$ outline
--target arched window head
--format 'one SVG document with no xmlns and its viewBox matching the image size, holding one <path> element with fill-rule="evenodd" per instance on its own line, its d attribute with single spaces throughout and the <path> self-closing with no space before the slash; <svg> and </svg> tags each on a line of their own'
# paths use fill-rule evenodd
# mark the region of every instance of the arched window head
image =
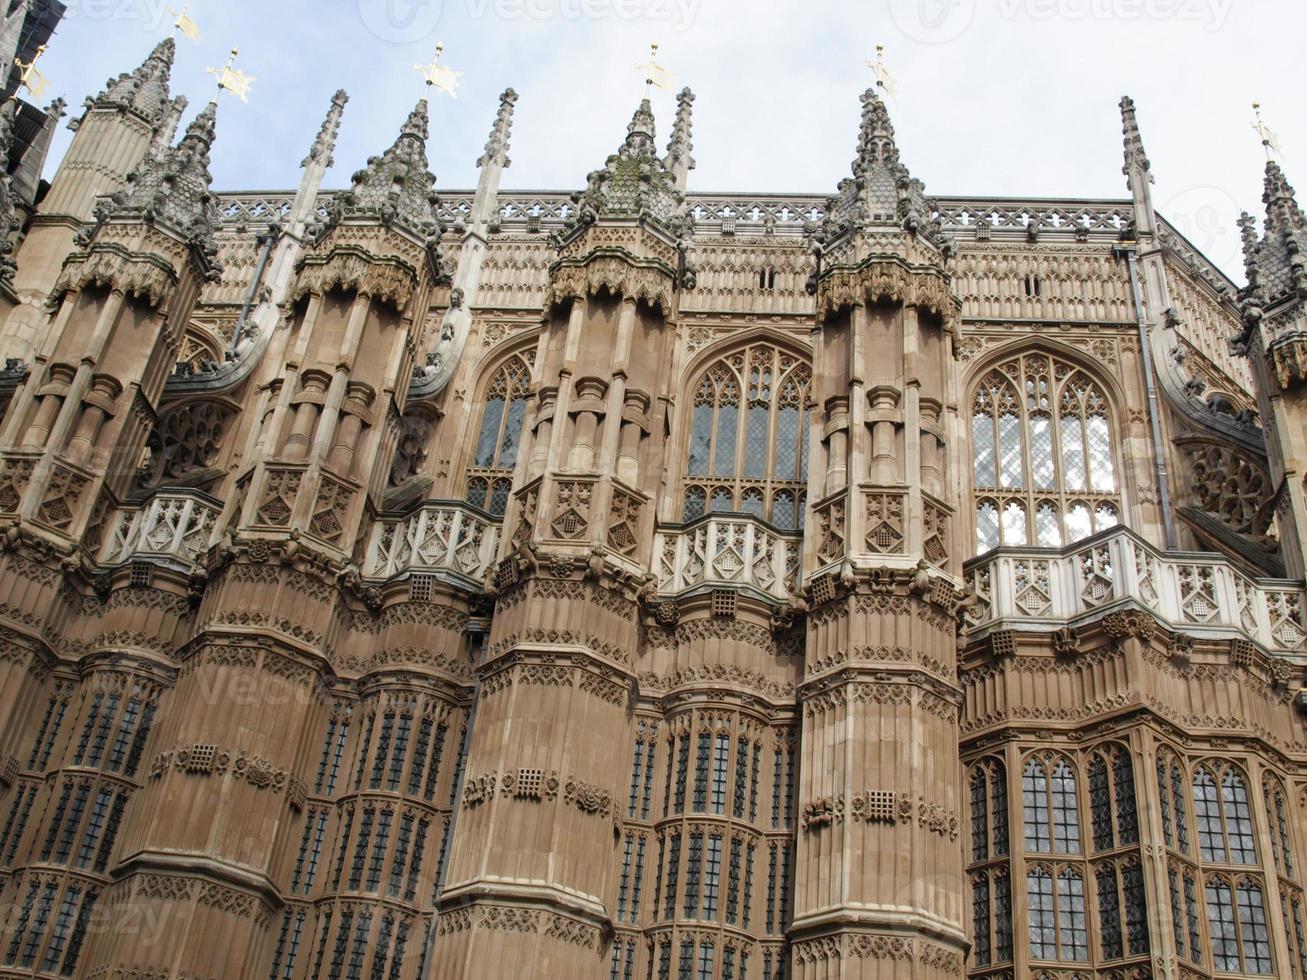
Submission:
<svg viewBox="0 0 1307 980">
<path fill-rule="evenodd" d="M 801 528 L 806 505 L 808 401 L 811 384 L 811 369 L 789 353 L 763 343 L 729 353 L 706 367 L 691 386 L 690 426 L 683 496 L 683 520 L 690 521 L 708 512 L 744 512 L 786 529 Z"/>
<path fill-rule="evenodd" d="M 1250 865 L 1257 862 L 1253 825 L 1246 780 L 1241 771 L 1235 767 L 1204 764 L 1195 771 L 1192 782 L 1193 802 L 1200 854 L 1203 861 L 1211 863 Z"/>
<path fill-rule="evenodd" d="M 971 861 L 977 863 L 1006 856 L 1009 850 L 1008 801 L 1006 768 L 999 758 L 985 758 L 972 767 L 969 777 L 969 786 L 971 829 Z"/>
<path fill-rule="evenodd" d="M 1291 800 L 1279 779 L 1267 774 L 1263 779 L 1265 811 L 1271 826 L 1271 840 L 1274 859 L 1277 872 L 1283 876 L 1296 881 L 1298 877 L 1292 840 L 1293 813 Z"/>
<path fill-rule="evenodd" d="M 1120 523 L 1120 498 L 1113 448 L 1114 430 L 1103 389 L 1082 370 L 1044 353 L 1029 353 L 1003 363 L 986 374 L 977 387 L 972 404 L 972 430 L 974 506 L 977 551 L 982 552 L 1000 546 L 1060 547 Z"/>
<path fill-rule="evenodd" d="M 467 501 L 497 517 L 502 517 L 506 509 L 512 485 L 512 474 L 517 462 L 525 418 L 531 369 L 520 356 L 514 355 L 497 368 L 491 378 L 484 395 L 481 418 L 472 458 L 467 474 L 466 495 Z"/>
<path fill-rule="evenodd" d="M 1130 753 L 1121 746 L 1112 745 L 1097 749 L 1091 754 L 1088 767 L 1090 818 L 1094 850 L 1103 851 L 1138 843 L 1137 807 L 1133 763 Z"/>
<path fill-rule="evenodd" d="M 1080 854 L 1081 847 L 1076 770 L 1065 757 L 1048 754 L 1031 757 L 1026 762 L 1022 776 L 1023 815 L 1025 851 L 1039 853 Z"/>
<path fill-rule="evenodd" d="M 1233 879 L 1225 875 L 1211 875 L 1206 879 L 1205 892 L 1213 965 L 1217 972 L 1270 975 L 1274 972 L 1263 892 L 1260 883 L 1251 877 Z"/>
</svg>

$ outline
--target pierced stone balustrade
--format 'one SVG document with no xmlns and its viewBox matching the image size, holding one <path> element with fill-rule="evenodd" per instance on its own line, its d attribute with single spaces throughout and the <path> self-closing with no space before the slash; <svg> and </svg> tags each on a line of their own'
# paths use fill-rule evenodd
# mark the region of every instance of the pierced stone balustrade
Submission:
<svg viewBox="0 0 1307 980">
<path fill-rule="evenodd" d="M 745 514 L 708 514 L 686 525 L 664 525 L 659 528 L 655 540 L 655 552 L 658 556 L 658 588 L 660 593 L 677 594 L 698 588 L 747 587 L 776 600 L 785 600 L 796 590 L 802 547 L 802 532 L 782 533 L 764 522 Z"/>
<path fill-rule="evenodd" d="M 487 570 L 494 564 L 500 535 L 500 525 L 483 513 L 460 501 L 430 501 L 402 516 L 383 515 L 373 526 L 367 549 L 363 575 L 370 578 L 387 578 L 406 573 L 446 575 L 464 586 L 480 589 Z"/>
<path fill-rule="evenodd" d="M 218 501 L 198 491 L 173 490 L 157 493 L 141 504 L 119 508 L 109 519 L 107 536 L 101 551 L 100 563 L 112 565 L 143 559 L 193 566 L 208 547 L 221 507 Z"/>
<path fill-rule="evenodd" d="M 1150 611 L 1174 630 L 1196 635 L 1247 636 L 1271 652 L 1307 656 L 1307 623 L 1304 619 L 1304 590 L 1301 582 L 1247 576 L 1221 557 L 1208 553 L 1158 551 L 1124 527 L 1115 528 L 1061 549 L 1000 548 L 967 562 L 965 576 L 980 597 L 967 618 L 974 628 L 1002 621 L 1005 628 L 1040 627 L 1053 628 L 1119 606 L 1137 606 Z"/>
</svg>

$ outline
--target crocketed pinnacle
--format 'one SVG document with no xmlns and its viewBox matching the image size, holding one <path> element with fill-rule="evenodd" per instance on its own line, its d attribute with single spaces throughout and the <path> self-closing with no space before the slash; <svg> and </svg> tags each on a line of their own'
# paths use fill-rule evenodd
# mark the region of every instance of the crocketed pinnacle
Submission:
<svg viewBox="0 0 1307 980">
<path fill-rule="evenodd" d="M 850 232 L 878 226 L 904 229 L 943 249 L 948 245 L 939 222 L 932 218 L 932 209 L 925 196 L 922 182 L 911 177 L 907 167 L 901 161 L 888 111 L 875 89 L 868 88 L 861 96 L 862 110 L 856 155 L 852 165 L 852 177 L 841 181 L 836 198 L 832 198 L 823 229 L 823 237 L 829 240 Z"/>
<path fill-rule="evenodd" d="M 437 235 L 441 227 L 437 211 L 439 200 L 433 189 L 436 177 L 429 171 L 425 145 L 429 129 L 428 105 L 425 99 L 420 100 L 407 118 L 394 144 L 380 156 L 370 158 L 364 168 L 353 175 L 351 189 L 335 198 L 330 223 L 334 225 L 346 219 L 372 218 L 407 231 L 425 240 Z"/>
<path fill-rule="evenodd" d="M 320 162 L 327 168 L 333 164 L 332 154 L 334 150 L 345 106 L 350 99 L 345 90 L 339 89 L 333 97 L 331 105 L 308 155 L 300 166 L 307 167 L 311 163 Z"/>
<path fill-rule="evenodd" d="M 616 154 L 609 157 L 602 168 L 588 174 L 586 190 L 577 195 L 578 211 L 566 234 L 578 227 L 598 220 L 642 218 L 660 223 L 672 234 L 680 235 L 686 226 L 685 200 L 673 174 L 658 155 L 655 140 L 655 122 L 649 99 L 643 99 L 627 127 L 627 136 Z"/>
<path fill-rule="evenodd" d="M 1152 168 L 1144 147 L 1141 134 L 1138 126 L 1134 100 L 1128 96 L 1123 96 L 1119 104 L 1122 120 L 1124 143 L 1124 159 L 1123 174 L 1129 176 L 1137 170 L 1147 172 Z"/>
<path fill-rule="evenodd" d="M 672 173 L 680 190 L 684 191 L 687 183 L 688 171 L 694 169 L 696 165 L 692 155 L 693 147 L 692 138 L 692 111 L 695 94 L 686 86 L 678 95 L 678 107 L 664 162 L 665 167 Z"/>
<path fill-rule="evenodd" d="M 506 169 L 512 163 L 507 155 L 509 147 L 514 108 L 518 95 L 514 89 L 508 88 L 500 95 L 500 105 L 482 156 L 476 162 L 477 167 L 483 167 L 490 163 L 495 163 Z"/>
<path fill-rule="evenodd" d="M 97 107 L 117 106 L 133 110 L 155 125 L 162 119 L 170 102 L 170 76 L 176 49 L 174 38 L 170 37 L 158 44 L 139 67 L 108 81 L 104 92 L 90 102 Z"/>
<path fill-rule="evenodd" d="M 1307 299 L 1307 218 L 1297 202 L 1294 190 L 1277 162 L 1271 159 L 1266 165 L 1263 200 L 1266 210 L 1264 233 L 1261 242 L 1256 242 L 1251 219 L 1246 216 L 1240 223 L 1244 243 L 1245 263 L 1249 284 L 1246 294 L 1258 305 L 1270 305 L 1296 296 Z"/>
<path fill-rule="evenodd" d="M 212 267 L 216 249 L 212 238 L 219 219 L 215 198 L 211 192 L 210 153 L 215 138 L 217 101 L 208 104 L 190 124 L 178 145 L 153 156 L 146 156 L 137 172 L 128 177 L 126 187 L 115 196 L 108 215 L 112 218 L 138 217 L 167 228 L 179 234 L 208 258 Z"/>
</svg>

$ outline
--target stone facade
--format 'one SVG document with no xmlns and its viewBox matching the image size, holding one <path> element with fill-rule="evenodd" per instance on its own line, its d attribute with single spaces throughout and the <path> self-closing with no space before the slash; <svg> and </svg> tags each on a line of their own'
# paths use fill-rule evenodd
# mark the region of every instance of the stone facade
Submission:
<svg viewBox="0 0 1307 980">
<path fill-rule="evenodd" d="M 433 193 L 425 100 L 342 192 L 321 188 L 348 99 L 336 93 L 294 193 L 215 194 L 207 168 L 221 113 L 207 105 L 173 144 L 185 104 L 170 94 L 171 42 L 88 101 L 58 175 L 30 218 L 13 214 L 0 350 L 0 782 L 0 976 L 461 979 L 504 975 L 667 980 L 1292 976 L 1307 980 L 1307 736 L 1303 722 L 1307 416 L 1307 224 L 1278 165 L 1268 167 L 1264 232 L 1245 218 L 1248 285 L 1235 286 L 1152 209 L 1150 168 L 1129 99 L 1122 102 L 1128 198 L 1108 201 L 930 198 L 902 160 L 884 102 L 866 92 L 851 173 L 831 197 L 692 193 L 691 92 L 683 92 L 665 153 L 646 100 L 615 151 L 576 194 L 500 192 L 517 93 L 503 93 L 473 192 Z"/>
</svg>

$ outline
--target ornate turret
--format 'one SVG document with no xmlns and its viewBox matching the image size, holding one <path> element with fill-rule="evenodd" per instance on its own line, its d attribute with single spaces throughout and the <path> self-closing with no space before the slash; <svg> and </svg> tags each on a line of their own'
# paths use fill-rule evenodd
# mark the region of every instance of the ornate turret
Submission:
<svg viewBox="0 0 1307 980">
<path fill-rule="evenodd" d="M 210 267 L 210 277 L 217 277 L 213 232 L 219 220 L 214 198 L 211 193 L 210 152 L 215 135 L 217 102 L 209 103 L 190 125 L 179 144 L 152 158 L 147 157 L 139 171 L 129 176 L 124 190 L 115 195 L 104 216 L 116 221 L 135 218 L 173 231 L 202 256 Z"/>
<path fill-rule="evenodd" d="M 678 94 L 678 108 L 672 134 L 663 163 L 665 168 L 673 174 L 677 189 L 684 193 L 686 188 L 689 170 L 695 169 L 696 163 L 692 156 L 693 144 L 691 139 L 693 103 L 695 99 L 694 93 L 687 86 Z"/>
<path fill-rule="evenodd" d="M 86 102 L 88 110 L 119 107 L 136 113 L 155 125 L 163 119 L 172 100 L 170 93 L 170 76 L 176 52 L 175 40 L 170 37 L 157 45 L 139 67 L 107 81 L 104 91 Z"/>
<path fill-rule="evenodd" d="M 608 158 L 603 167 L 587 175 L 587 189 L 576 196 L 579 212 L 564 238 L 593 221 L 609 219 L 638 219 L 657 222 L 674 236 L 681 234 L 685 226 L 685 199 L 675 174 L 657 154 L 655 139 L 655 123 L 650 102 L 646 97 L 640 104 L 627 127 L 627 137 L 617 152 Z"/>
<path fill-rule="evenodd" d="M 853 176 L 841 182 L 836 197 L 831 200 L 823 231 L 824 238 L 830 243 L 844 235 L 876 228 L 898 227 L 942 251 L 951 251 L 951 244 L 944 235 L 924 194 L 924 184 L 911 176 L 907 167 L 901 162 L 887 108 L 874 89 L 867 89 L 862 96 L 863 109 L 856 156 L 852 165 Z"/>
<path fill-rule="evenodd" d="M 428 136 L 428 106 L 425 98 L 419 101 L 406 120 L 395 143 L 381 156 L 370 158 L 365 168 L 353 174 L 351 190 L 335 197 L 329 224 L 358 219 L 378 219 L 384 224 L 404 230 L 425 242 L 441 230 L 436 208 L 439 200 L 433 189 L 436 178 L 428 169 L 425 142 Z"/>
</svg>

